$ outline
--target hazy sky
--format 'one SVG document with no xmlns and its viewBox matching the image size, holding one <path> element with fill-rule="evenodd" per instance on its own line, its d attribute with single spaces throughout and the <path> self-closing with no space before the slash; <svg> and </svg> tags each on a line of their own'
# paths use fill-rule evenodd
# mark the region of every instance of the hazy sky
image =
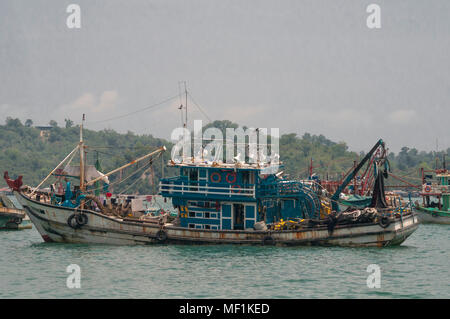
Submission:
<svg viewBox="0 0 450 319">
<path fill-rule="evenodd" d="M 380 1 L 320 0 L 192 0 L 122 1 L 0 0 L 0 122 L 8 116 L 33 119 L 36 124 L 46 125 L 52 118 L 63 126 L 65 117 L 80 123 L 81 113 L 86 113 L 88 129 L 111 128 L 123 132 L 128 130 L 168 138 L 171 131 L 181 123 L 178 99 L 157 107 L 121 119 L 97 122 L 149 106 L 179 93 L 179 81 L 187 81 L 188 90 L 211 119 L 228 119 L 243 125 L 258 127 L 279 127 L 281 133 L 305 133 L 322 134 L 334 141 L 346 141 L 352 150 L 368 150 L 381 136 L 394 152 L 405 145 L 423 150 L 435 150 L 437 138 L 441 149 L 450 146 L 450 1 L 399 0 Z M 81 6 L 81 29 L 68 29 L 66 8 L 71 2 Z M 368 29 L 366 7 L 373 2 L 381 7 L 381 29 Z M 207 120 L 190 101 L 188 118 Z"/>
</svg>

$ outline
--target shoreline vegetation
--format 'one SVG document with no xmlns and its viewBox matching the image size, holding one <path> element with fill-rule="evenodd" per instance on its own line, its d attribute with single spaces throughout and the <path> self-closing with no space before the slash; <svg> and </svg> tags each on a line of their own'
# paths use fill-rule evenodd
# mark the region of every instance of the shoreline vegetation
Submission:
<svg viewBox="0 0 450 319">
<path fill-rule="evenodd" d="M 54 163 L 58 162 L 79 142 L 79 126 L 75 126 L 72 120 L 66 118 L 64 127 L 60 127 L 56 121 L 51 120 L 48 126 L 34 126 L 31 119 L 22 122 L 16 118 L 7 117 L 4 125 L 0 125 L 0 166 L 3 171 L 8 171 L 12 178 L 22 174 L 26 185 L 37 185 L 54 167 Z M 281 160 L 285 166 L 284 171 L 291 178 L 308 178 L 309 165 L 312 157 L 314 172 L 324 179 L 337 180 L 340 175 L 352 167 L 355 160 L 359 160 L 365 153 L 350 152 L 345 142 L 334 142 L 322 135 L 312 135 L 308 133 L 299 136 L 295 133 L 281 135 L 279 143 Z M 137 135 L 130 131 L 122 134 L 110 129 L 95 131 L 84 128 L 84 136 L 87 146 L 87 163 L 93 163 L 98 159 L 104 171 L 120 166 L 163 145 L 167 146 L 167 151 L 163 158 L 165 162 L 169 159 L 173 142 L 150 135 Z M 390 151 L 388 158 L 393 173 L 416 185 L 421 184 L 420 168 L 431 169 L 442 166 L 442 159 L 444 154 L 450 157 L 450 149 L 438 152 L 426 152 L 404 146 L 397 154 Z M 147 169 L 131 178 L 113 191 L 120 192 L 126 189 L 128 194 L 148 194 L 156 189 L 162 174 L 163 164 L 160 159 L 152 165 L 152 170 Z M 226 127 L 238 128 L 239 124 L 224 120 L 211 122 L 203 128 L 216 127 L 224 131 Z M 164 166 L 164 176 L 170 176 L 177 173 L 172 169 Z M 131 167 L 127 175 L 126 169 L 122 174 L 123 179 L 137 168 Z M 399 185 L 398 181 L 388 179 L 388 184 Z M 6 187 L 6 183 L 1 178 L 0 187 Z"/>
</svg>

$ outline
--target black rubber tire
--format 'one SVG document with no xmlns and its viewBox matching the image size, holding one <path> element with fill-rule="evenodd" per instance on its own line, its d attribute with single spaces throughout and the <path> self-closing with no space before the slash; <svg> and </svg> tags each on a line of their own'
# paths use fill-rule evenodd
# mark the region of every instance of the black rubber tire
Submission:
<svg viewBox="0 0 450 319">
<path fill-rule="evenodd" d="M 328 216 L 328 223 L 327 227 L 329 235 L 333 235 L 332 234 L 337 223 L 337 217 L 331 214 L 329 215 Z"/>
<path fill-rule="evenodd" d="M 77 229 L 86 224 L 87 224 L 88 220 L 88 219 L 87 215 L 82 213 L 83 214 L 73 214 L 68 218 L 67 222 L 70 227 L 74 229 Z"/>
<path fill-rule="evenodd" d="M 14 218 L 13 222 L 18 225 L 22 223 L 22 218 L 21 217 L 17 217 L 15 218 Z"/>
<path fill-rule="evenodd" d="M 275 245 L 275 239 L 274 241 L 273 237 L 269 236 L 265 236 L 262 241 L 262 244 L 265 245 Z"/>
<path fill-rule="evenodd" d="M 381 217 L 379 221 L 379 225 L 383 228 L 387 228 L 390 225 L 391 221 L 388 217 L 384 216 L 382 217 Z"/>
<path fill-rule="evenodd" d="M 73 214 L 68 218 L 67 223 L 71 228 L 75 229 L 79 228 L 79 225 L 76 220 L 76 216 L 77 215 Z"/>
<path fill-rule="evenodd" d="M 166 241 L 168 237 L 166 231 L 162 230 L 159 230 L 156 234 L 156 238 L 160 243 L 161 241 L 161 243 Z"/>
<path fill-rule="evenodd" d="M 87 215 L 82 213 L 83 214 L 77 214 L 75 219 L 76 219 L 77 224 L 81 227 L 82 226 L 86 224 L 87 224 L 88 220 L 88 219 Z"/>
</svg>

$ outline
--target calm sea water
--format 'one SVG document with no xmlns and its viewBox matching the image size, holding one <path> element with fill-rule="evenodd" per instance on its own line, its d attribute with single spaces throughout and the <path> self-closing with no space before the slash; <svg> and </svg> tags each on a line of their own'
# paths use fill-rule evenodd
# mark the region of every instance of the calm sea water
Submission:
<svg viewBox="0 0 450 319">
<path fill-rule="evenodd" d="M 95 245 L 45 244 L 35 229 L 20 231 L 0 231 L 0 298 L 450 298 L 450 250 L 449 225 L 422 225 L 402 246 L 391 248 L 279 247 L 223 246 L 115 246 Z M 66 285 L 67 276 L 66 267 L 70 264 L 78 264 L 81 268 L 81 289 L 69 289 Z M 381 288 L 368 288 L 366 282 L 368 275 L 367 268 L 368 264 L 378 264 L 381 269 Z"/>
</svg>

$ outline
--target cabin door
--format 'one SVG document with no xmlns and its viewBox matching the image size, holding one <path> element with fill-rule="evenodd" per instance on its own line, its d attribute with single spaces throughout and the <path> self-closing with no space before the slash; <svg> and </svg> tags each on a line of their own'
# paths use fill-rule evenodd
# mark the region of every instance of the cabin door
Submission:
<svg viewBox="0 0 450 319">
<path fill-rule="evenodd" d="M 244 228 L 244 205 L 242 204 L 233 204 L 233 229 L 236 230 L 243 230 Z"/>
<path fill-rule="evenodd" d="M 193 169 L 191 168 L 189 172 L 189 182 L 190 186 L 192 186 L 190 190 L 195 191 L 199 190 L 198 189 L 198 188 L 194 186 L 197 186 L 198 184 L 198 171 L 197 169 Z"/>
</svg>

